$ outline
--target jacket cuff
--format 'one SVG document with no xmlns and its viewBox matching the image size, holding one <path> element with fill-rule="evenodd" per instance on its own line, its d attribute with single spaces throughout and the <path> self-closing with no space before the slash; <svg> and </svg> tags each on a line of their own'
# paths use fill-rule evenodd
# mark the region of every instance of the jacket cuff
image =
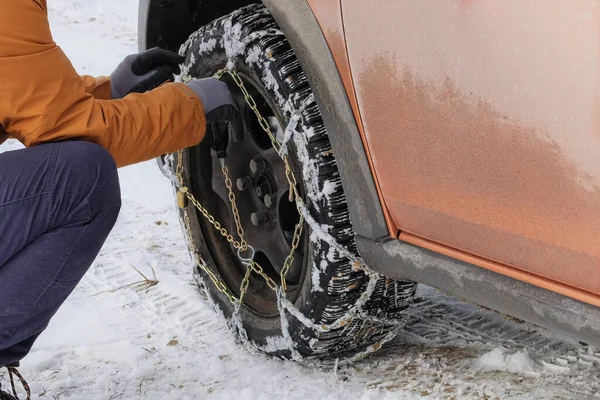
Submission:
<svg viewBox="0 0 600 400">
<path fill-rule="evenodd" d="M 194 142 L 193 146 L 201 142 L 205 136 L 206 130 L 206 117 L 203 105 L 201 101 L 194 91 L 186 85 L 182 83 L 168 83 L 168 85 L 173 85 L 185 96 L 186 100 L 190 103 L 190 107 L 193 111 L 193 118 L 195 127 L 194 131 L 195 133 Z"/>
</svg>

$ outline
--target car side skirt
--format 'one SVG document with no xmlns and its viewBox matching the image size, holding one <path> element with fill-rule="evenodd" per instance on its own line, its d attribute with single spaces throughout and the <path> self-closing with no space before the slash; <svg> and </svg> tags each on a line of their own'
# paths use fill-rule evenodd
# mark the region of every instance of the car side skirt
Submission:
<svg viewBox="0 0 600 400">
<path fill-rule="evenodd" d="M 358 244 L 365 261 L 379 272 L 391 278 L 413 280 L 436 288 L 464 300 L 552 330 L 564 336 L 596 346 L 600 346 L 600 308 L 557 293 L 480 267 L 400 240 L 392 239 L 377 242 L 358 237 Z"/>
<path fill-rule="evenodd" d="M 405 232 L 402 232 L 398 238 L 402 241 L 416 245 L 470 264 L 475 265 L 506 276 L 524 282 L 552 291 L 600 308 L 600 296 L 595 293 L 586 291 L 561 282 L 549 279 L 524 270 L 490 260 L 457 250 Z"/>
</svg>

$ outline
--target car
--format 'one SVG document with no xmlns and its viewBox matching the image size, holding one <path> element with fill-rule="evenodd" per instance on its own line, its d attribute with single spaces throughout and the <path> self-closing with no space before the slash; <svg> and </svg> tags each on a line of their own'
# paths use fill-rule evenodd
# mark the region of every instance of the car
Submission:
<svg viewBox="0 0 600 400">
<path fill-rule="evenodd" d="M 385 0 L 370 2 L 355 0 L 231 0 L 211 1 L 141 0 L 140 5 L 140 49 L 162 46 L 180 52 L 185 58 L 180 81 L 217 76 L 229 85 L 246 123 L 243 133 L 231 136 L 226 157 L 217 157 L 208 139 L 194 147 L 160 158 L 161 169 L 174 181 L 181 219 L 200 289 L 248 348 L 286 359 L 346 362 L 355 360 L 381 348 L 403 327 L 418 281 L 465 300 L 556 331 L 589 344 L 600 345 L 600 213 L 599 11 L 593 2 L 580 1 L 543 3 L 532 0 L 513 2 L 446 0 L 436 2 Z M 228 134 L 228 125 L 207 128 Z"/>
</svg>

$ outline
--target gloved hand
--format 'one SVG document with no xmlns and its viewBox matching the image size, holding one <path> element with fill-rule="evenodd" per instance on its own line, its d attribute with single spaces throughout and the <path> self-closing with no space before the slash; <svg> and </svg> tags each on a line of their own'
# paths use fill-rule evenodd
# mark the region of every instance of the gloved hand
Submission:
<svg viewBox="0 0 600 400">
<path fill-rule="evenodd" d="M 115 71 L 111 74 L 111 99 L 119 99 L 130 93 L 142 93 L 148 91 L 157 87 L 169 80 L 173 80 L 173 75 L 181 72 L 179 66 L 185 59 L 176 53 L 156 47 L 141 53 L 127 56 L 118 66 Z"/>
<path fill-rule="evenodd" d="M 226 83 L 214 78 L 207 78 L 190 81 L 186 83 L 188 87 L 192 89 L 202 102 L 206 116 L 207 123 L 213 125 L 213 129 L 212 148 L 216 151 L 218 159 L 226 157 L 226 151 L 229 144 L 229 133 L 226 125 L 230 126 L 234 140 L 239 140 L 244 133 L 243 120 L 233 96 Z"/>
</svg>

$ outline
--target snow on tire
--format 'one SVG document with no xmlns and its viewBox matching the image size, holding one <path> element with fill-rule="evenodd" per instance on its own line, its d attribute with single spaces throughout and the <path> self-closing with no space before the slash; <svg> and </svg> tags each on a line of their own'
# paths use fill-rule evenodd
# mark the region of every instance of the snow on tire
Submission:
<svg viewBox="0 0 600 400">
<path fill-rule="evenodd" d="M 182 69 L 182 80 L 208 77 L 226 66 L 242 71 L 259 85 L 277 111 L 283 126 L 287 127 L 288 149 L 296 161 L 293 166 L 297 179 L 302 181 L 304 197 L 310 214 L 319 227 L 316 231 L 305 224 L 307 250 L 304 257 L 307 267 L 296 296 L 290 302 L 295 312 L 285 311 L 280 315 L 262 315 L 245 306 L 240 309 L 240 316 L 245 336 L 255 349 L 283 358 L 338 359 L 352 359 L 380 348 L 382 344 L 391 339 L 404 324 L 404 317 L 413 297 L 416 283 L 392 280 L 370 271 L 358 269 L 330 243 L 322 238 L 329 236 L 353 254 L 358 254 L 347 205 L 335 159 L 319 109 L 300 65 L 284 35 L 266 9 L 259 5 L 251 5 L 213 22 L 195 32 L 181 48 L 180 53 L 187 58 Z M 189 212 L 193 236 L 192 250 L 198 250 L 210 269 L 227 281 L 218 267 L 224 247 L 214 245 L 211 241 L 218 239 L 198 214 Z M 201 286 L 214 307 L 231 320 L 235 308 L 214 286 L 200 269 L 196 268 Z M 190 149 L 185 155 L 186 177 L 191 185 L 205 173 L 209 151 L 206 146 L 201 156 L 195 156 Z M 232 328 L 239 330 L 239 324 L 231 323 Z M 251 283 L 250 291 L 259 290 Z"/>
</svg>

